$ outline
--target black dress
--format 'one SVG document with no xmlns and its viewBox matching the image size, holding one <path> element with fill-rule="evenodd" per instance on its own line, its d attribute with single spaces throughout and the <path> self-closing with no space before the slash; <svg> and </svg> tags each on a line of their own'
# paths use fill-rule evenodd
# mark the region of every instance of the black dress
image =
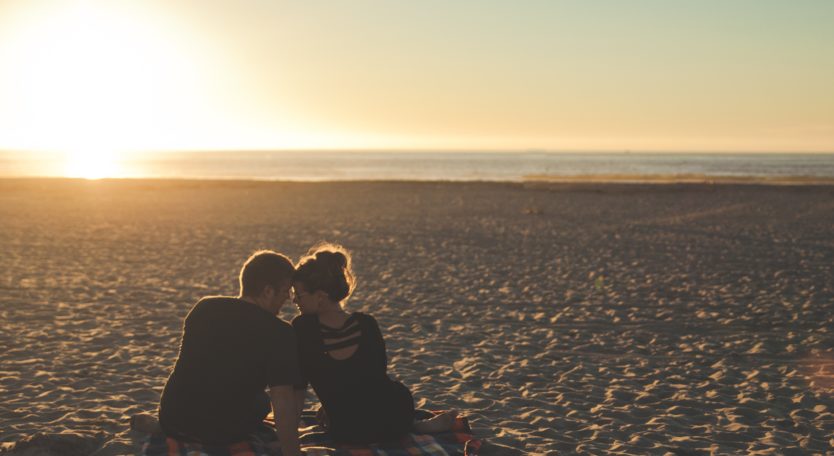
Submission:
<svg viewBox="0 0 834 456">
<path fill-rule="evenodd" d="M 387 374 L 387 359 L 384 342 L 376 319 L 366 314 L 356 312 L 351 315 L 341 328 L 331 328 L 320 324 L 317 315 L 302 315 L 294 319 L 292 323 L 297 337 L 301 370 L 305 385 L 310 382 L 328 416 L 331 436 L 336 442 L 353 443 L 368 443 L 394 441 L 402 437 L 411 429 L 415 415 L 413 398 L 409 390 L 402 383 L 391 380 Z M 343 360 L 333 359 L 327 351 L 359 344 L 353 355 Z M 337 343 L 325 344 L 325 338 L 329 340 L 343 340 Z"/>
</svg>

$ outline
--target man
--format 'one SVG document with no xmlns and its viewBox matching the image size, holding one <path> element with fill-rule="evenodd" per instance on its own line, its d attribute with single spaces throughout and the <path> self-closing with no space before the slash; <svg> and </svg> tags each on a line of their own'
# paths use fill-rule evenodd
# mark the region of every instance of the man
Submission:
<svg viewBox="0 0 834 456">
<path fill-rule="evenodd" d="M 183 440 L 213 445 L 224 445 L 245 440 L 259 426 L 271 407 L 274 412 L 281 449 L 284 456 L 300 455 L 298 439 L 298 419 L 292 386 L 301 382 L 298 364 L 295 337 L 291 326 L 276 316 L 289 296 L 294 266 L 286 256 L 270 251 L 258 251 L 250 257 L 240 272 L 240 297 L 209 297 L 201 299 L 191 310 L 185 319 L 179 356 L 162 394 L 159 407 L 159 424 L 167 435 Z"/>
</svg>

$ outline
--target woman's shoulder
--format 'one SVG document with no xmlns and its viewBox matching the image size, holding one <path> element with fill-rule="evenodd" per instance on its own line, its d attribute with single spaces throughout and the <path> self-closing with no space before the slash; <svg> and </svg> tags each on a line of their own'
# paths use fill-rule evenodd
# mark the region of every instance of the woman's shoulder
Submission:
<svg viewBox="0 0 834 456">
<path fill-rule="evenodd" d="M 380 332 L 380 328 L 379 324 L 376 319 L 372 316 L 368 314 L 360 312 L 354 312 L 354 317 L 363 329 L 363 331 L 367 332 L 371 334 L 376 334 Z"/>
<path fill-rule="evenodd" d="M 353 318 L 360 322 L 365 323 L 370 323 L 377 324 L 377 323 L 376 319 L 372 316 L 368 314 L 361 312 L 352 312 L 351 317 Z"/>
<path fill-rule="evenodd" d="M 298 332 L 319 331 L 320 329 L 320 323 L 317 315 L 311 314 L 306 315 L 302 314 L 295 317 L 292 321 L 292 325 Z M 378 326 L 376 319 L 371 315 L 361 312 L 354 312 L 348 317 L 348 321 L 354 320 L 363 326 Z"/>
</svg>

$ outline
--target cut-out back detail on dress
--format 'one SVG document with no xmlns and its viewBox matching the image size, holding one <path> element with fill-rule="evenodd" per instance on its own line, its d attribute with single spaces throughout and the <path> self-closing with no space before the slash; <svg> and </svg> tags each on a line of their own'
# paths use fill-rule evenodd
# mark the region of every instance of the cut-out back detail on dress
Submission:
<svg viewBox="0 0 834 456">
<path fill-rule="evenodd" d="M 344 323 L 341 328 L 333 328 L 319 323 L 319 327 L 322 337 L 322 349 L 324 353 L 338 360 L 350 358 L 355 352 L 358 346 L 362 336 L 361 328 L 355 317 L 356 314 L 352 314 Z M 340 350 L 353 347 L 353 350 L 342 351 L 338 356 L 333 356 L 332 352 L 336 350 Z"/>
</svg>

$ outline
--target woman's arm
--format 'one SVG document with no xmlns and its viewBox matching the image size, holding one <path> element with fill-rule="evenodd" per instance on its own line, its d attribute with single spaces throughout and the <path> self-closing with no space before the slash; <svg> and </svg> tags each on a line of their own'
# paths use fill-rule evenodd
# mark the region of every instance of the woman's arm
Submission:
<svg viewBox="0 0 834 456">
<path fill-rule="evenodd" d="M 374 361 L 376 365 L 382 365 L 383 371 L 387 371 L 387 357 L 385 343 L 381 331 L 377 322 L 373 317 L 367 316 L 368 325 L 367 326 L 369 340 L 371 341 L 373 362 Z"/>
</svg>

